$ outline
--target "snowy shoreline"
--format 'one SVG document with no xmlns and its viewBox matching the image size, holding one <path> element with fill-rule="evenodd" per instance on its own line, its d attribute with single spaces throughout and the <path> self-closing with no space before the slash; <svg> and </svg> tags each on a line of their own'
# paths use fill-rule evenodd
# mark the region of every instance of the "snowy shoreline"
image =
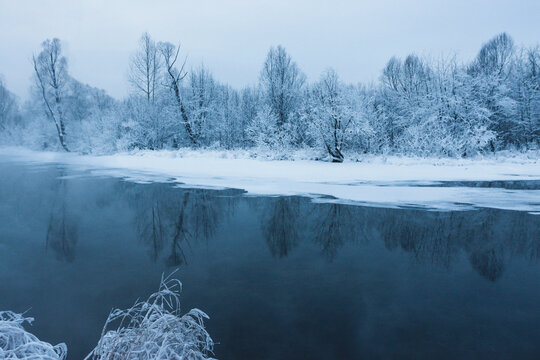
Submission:
<svg viewBox="0 0 540 360">
<path fill-rule="evenodd" d="M 317 201 L 349 203 L 371 206 L 394 207 L 419 207 L 434 210 L 466 210 L 481 207 L 526 211 L 533 213 L 540 212 L 540 190 L 521 190 L 498 187 L 486 187 L 464 186 L 458 182 L 508 181 L 540 181 L 540 164 L 538 152 L 497 154 L 492 157 L 469 159 L 441 159 L 370 156 L 360 162 L 347 161 L 340 164 L 311 160 L 269 160 L 252 157 L 247 151 L 197 151 L 184 149 L 176 151 L 142 151 L 100 156 L 69 153 L 35 151 L 13 147 L 2 147 L 0 151 L 0 159 L 33 164 L 61 164 L 96 175 L 114 176 L 137 182 L 173 182 L 183 187 L 224 188 L 244 189 L 248 195 L 299 195 L 312 197 Z M 449 186 L 440 182 L 457 182 Z"/>
</svg>

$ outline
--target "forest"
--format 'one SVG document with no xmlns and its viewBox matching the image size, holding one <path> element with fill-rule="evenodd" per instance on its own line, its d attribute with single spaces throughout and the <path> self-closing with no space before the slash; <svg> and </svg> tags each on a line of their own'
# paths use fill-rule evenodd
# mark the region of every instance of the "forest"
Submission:
<svg viewBox="0 0 540 360">
<path fill-rule="evenodd" d="M 330 161 L 341 162 L 349 155 L 385 154 L 460 158 L 501 151 L 539 149 L 540 142 L 540 47 L 518 47 L 507 33 L 501 33 L 485 43 L 471 62 L 463 63 L 454 56 L 431 58 L 411 54 L 403 59 L 392 57 L 383 68 L 377 82 L 368 84 L 351 84 L 341 79 L 335 70 L 329 68 L 315 81 L 310 81 L 282 45 L 270 48 L 262 66 L 257 84 L 240 89 L 218 82 L 204 65 L 188 69 L 186 57 L 180 45 L 155 40 L 148 33 L 144 33 L 132 55 L 128 71 L 129 95 L 123 99 L 115 99 L 102 90 L 80 82 L 69 74 L 69 60 L 62 54 L 62 41 L 56 38 L 45 40 L 32 56 L 33 80 L 29 100 L 22 102 L 0 81 L 0 143 L 42 150 L 57 150 L 87 154 L 108 154 L 140 149 L 151 150 L 188 148 L 197 149 L 248 149 L 256 153 L 271 153 L 284 158 L 296 150 L 307 149 Z"/>
</svg>

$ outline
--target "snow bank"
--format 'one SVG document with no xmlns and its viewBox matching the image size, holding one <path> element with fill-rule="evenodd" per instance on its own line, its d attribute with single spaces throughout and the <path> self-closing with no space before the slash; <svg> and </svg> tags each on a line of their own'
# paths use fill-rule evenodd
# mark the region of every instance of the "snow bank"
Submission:
<svg viewBox="0 0 540 360">
<path fill-rule="evenodd" d="M 540 190 L 523 190 L 499 188 L 459 186 L 443 186 L 442 182 L 540 180 L 540 165 L 538 152 L 470 159 L 436 159 L 389 157 L 370 157 L 361 162 L 350 161 L 339 164 L 309 160 L 285 161 L 254 159 L 246 152 L 234 152 L 212 151 L 198 152 L 185 150 L 177 151 L 144 151 L 106 156 L 96 156 L 49 152 L 38 152 L 17 148 L 1 148 L 0 153 L 1 158 L 28 163 L 56 163 L 69 165 L 73 169 L 90 172 L 97 175 L 116 176 L 139 182 L 160 181 L 171 181 L 185 187 L 234 188 L 244 189 L 249 195 L 301 195 L 310 196 L 320 201 L 335 201 L 373 206 L 394 207 L 409 206 L 440 210 L 468 209 L 476 207 L 485 207 L 536 212 L 540 211 Z"/>
</svg>

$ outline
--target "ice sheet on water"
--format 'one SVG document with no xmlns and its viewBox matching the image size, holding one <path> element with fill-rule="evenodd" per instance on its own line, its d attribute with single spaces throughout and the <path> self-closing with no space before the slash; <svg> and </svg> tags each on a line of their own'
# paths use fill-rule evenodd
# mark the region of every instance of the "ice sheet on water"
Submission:
<svg viewBox="0 0 540 360">
<path fill-rule="evenodd" d="M 218 157 L 202 153 L 196 155 L 179 157 L 170 152 L 149 152 L 103 156 L 94 156 L 32 151 L 20 149 L 0 149 L 0 156 L 35 165 L 56 164 L 95 176 L 112 176 L 139 183 L 170 182 L 182 187 L 193 187 L 213 189 L 242 189 L 250 195 L 298 195 L 311 197 L 317 201 L 340 202 L 368 206 L 391 207 L 416 207 L 434 210 L 466 210 L 479 207 L 536 212 L 540 212 L 540 163 L 538 159 L 522 158 L 466 160 L 448 159 L 429 162 L 425 159 L 408 159 L 388 160 L 372 159 L 368 162 L 353 162 L 338 164 L 304 160 L 292 161 L 269 161 L 257 159 Z"/>
</svg>

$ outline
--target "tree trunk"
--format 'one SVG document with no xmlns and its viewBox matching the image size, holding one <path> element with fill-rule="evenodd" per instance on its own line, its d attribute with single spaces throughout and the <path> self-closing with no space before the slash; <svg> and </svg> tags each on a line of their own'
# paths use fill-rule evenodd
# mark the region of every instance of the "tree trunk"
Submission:
<svg viewBox="0 0 540 360">
<path fill-rule="evenodd" d="M 332 162 L 337 163 L 341 163 L 344 161 L 344 157 L 342 153 L 339 149 L 335 148 L 336 149 L 331 149 L 330 146 L 326 145 L 327 150 L 329 154 L 332 158 Z"/>
<path fill-rule="evenodd" d="M 170 71 L 169 74 L 171 76 L 172 80 L 172 85 L 174 89 L 175 97 L 180 109 L 182 120 L 184 123 L 185 129 L 192 144 L 193 145 L 197 145 L 197 143 L 190 124 L 184 107 L 180 96 L 180 90 L 178 84 L 174 75 Z"/>
</svg>

